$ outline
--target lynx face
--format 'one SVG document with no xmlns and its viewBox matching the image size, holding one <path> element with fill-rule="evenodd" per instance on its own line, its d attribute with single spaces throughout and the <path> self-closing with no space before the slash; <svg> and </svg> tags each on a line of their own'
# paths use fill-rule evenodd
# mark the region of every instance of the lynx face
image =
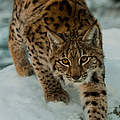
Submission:
<svg viewBox="0 0 120 120">
<path fill-rule="evenodd" d="M 55 61 L 53 63 L 53 67 L 55 71 L 55 73 L 59 73 L 58 74 L 63 76 L 63 78 L 67 78 L 69 80 L 73 82 L 82 82 L 88 78 L 89 78 L 89 80 L 93 73 L 97 70 L 95 69 L 101 69 L 103 64 L 103 58 L 101 40 L 101 36 L 99 28 L 97 25 L 93 25 L 86 33 L 84 37 L 80 37 L 79 35 L 79 31 L 78 33 L 74 32 L 74 33 L 76 37 L 72 38 L 70 34 L 74 34 L 70 32 L 65 34 L 64 33 L 64 37 L 59 37 L 59 35 L 55 35 L 54 33 L 48 33 L 48 38 L 50 39 L 51 43 L 52 51 L 54 54 Z"/>
</svg>

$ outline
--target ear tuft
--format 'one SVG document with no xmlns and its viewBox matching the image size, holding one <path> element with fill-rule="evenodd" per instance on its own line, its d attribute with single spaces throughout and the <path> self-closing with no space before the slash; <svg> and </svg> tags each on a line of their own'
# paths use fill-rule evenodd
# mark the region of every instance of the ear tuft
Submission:
<svg viewBox="0 0 120 120">
<path fill-rule="evenodd" d="M 94 26 L 87 31 L 84 37 L 84 40 L 88 41 L 88 43 L 93 45 L 95 47 L 102 47 L 101 41 L 102 43 L 101 38 L 101 34 L 100 29 L 98 25 L 99 24 L 95 24 Z"/>
<path fill-rule="evenodd" d="M 60 44 L 64 43 L 63 42 L 63 41 L 58 35 L 53 32 L 49 32 L 48 30 L 47 34 L 48 40 L 49 40 L 51 45 L 53 46 L 51 47 L 55 49 L 59 48 Z"/>
</svg>

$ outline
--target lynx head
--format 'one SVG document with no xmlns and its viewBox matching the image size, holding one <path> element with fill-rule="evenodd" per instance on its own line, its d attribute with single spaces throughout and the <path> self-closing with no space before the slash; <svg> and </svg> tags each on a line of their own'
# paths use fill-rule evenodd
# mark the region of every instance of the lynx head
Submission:
<svg viewBox="0 0 120 120">
<path fill-rule="evenodd" d="M 95 71 L 99 68 L 99 69 L 103 69 L 104 68 L 104 64 L 102 46 L 102 42 L 100 29 L 98 25 L 99 24 L 94 24 L 85 32 L 84 36 L 81 37 L 80 34 L 80 30 L 64 33 L 62 37 L 58 34 L 48 32 L 48 37 L 50 41 L 51 45 L 51 49 L 52 53 L 51 62 L 53 66 L 54 71 L 60 75 L 61 75 L 71 81 L 76 82 L 81 82 L 87 79 L 91 73 L 95 75 Z"/>
</svg>

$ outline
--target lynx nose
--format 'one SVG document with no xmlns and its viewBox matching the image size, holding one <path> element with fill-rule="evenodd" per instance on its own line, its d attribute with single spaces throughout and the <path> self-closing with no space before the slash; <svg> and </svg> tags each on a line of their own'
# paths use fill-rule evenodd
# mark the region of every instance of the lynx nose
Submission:
<svg viewBox="0 0 120 120">
<path fill-rule="evenodd" d="M 73 76 L 72 78 L 76 80 L 77 80 L 81 77 L 79 76 Z"/>
</svg>

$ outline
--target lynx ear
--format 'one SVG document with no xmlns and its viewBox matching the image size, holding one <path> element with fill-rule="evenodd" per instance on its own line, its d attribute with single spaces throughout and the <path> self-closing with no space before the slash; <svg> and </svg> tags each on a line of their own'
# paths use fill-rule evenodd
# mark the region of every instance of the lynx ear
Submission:
<svg viewBox="0 0 120 120">
<path fill-rule="evenodd" d="M 56 50 L 60 47 L 63 42 L 64 42 L 62 38 L 61 38 L 56 34 L 53 32 L 49 32 L 48 30 L 47 35 L 47 36 L 53 49 Z"/>
<path fill-rule="evenodd" d="M 96 24 L 93 26 L 88 30 L 83 38 L 84 40 L 89 41 L 87 42 L 95 47 L 100 47 L 101 48 L 102 47 L 101 34 L 99 26 Z"/>
</svg>

